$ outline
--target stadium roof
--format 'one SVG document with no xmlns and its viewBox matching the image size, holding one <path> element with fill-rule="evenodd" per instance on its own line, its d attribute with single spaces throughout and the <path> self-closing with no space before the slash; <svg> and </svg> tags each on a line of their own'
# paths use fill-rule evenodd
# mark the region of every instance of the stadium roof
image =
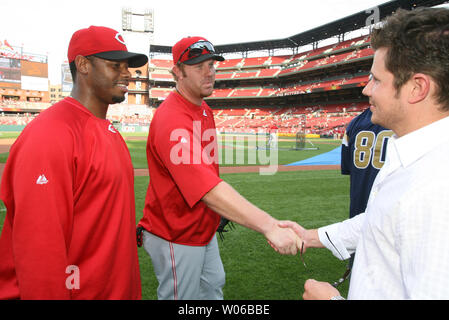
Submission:
<svg viewBox="0 0 449 320">
<path fill-rule="evenodd" d="M 292 36 L 284 39 L 280 39 L 240 43 L 220 45 L 215 46 L 216 51 L 221 54 L 268 50 L 285 49 L 293 49 L 317 42 L 318 41 L 327 39 L 349 32 L 361 29 L 365 27 L 367 21 L 373 13 L 372 7 L 368 9 L 318 27 Z M 379 9 L 379 17 L 381 20 L 390 15 L 399 8 L 411 10 L 417 7 L 430 7 L 449 2 L 448 0 L 394 0 L 382 4 L 376 7 Z M 166 54 L 171 54 L 171 46 L 154 45 L 150 45 L 150 56 L 155 53 Z"/>
</svg>

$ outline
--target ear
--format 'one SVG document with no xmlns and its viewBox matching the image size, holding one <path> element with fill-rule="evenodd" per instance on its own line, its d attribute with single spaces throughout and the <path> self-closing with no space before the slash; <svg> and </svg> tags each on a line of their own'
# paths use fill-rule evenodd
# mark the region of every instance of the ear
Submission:
<svg viewBox="0 0 449 320">
<path fill-rule="evenodd" d="M 90 65 L 90 64 L 89 60 L 86 57 L 79 55 L 74 59 L 77 70 L 77 73 L 84 74 L 84 75 L 88 73 Z"/>
<path fill-rule="evenodd" d="M 420 102 L 429 97 L 431 89 L 432 80 L 430 76 L 420 73 L 418 73 L 413 75 L 410 81 L 411 88 L 410 89 L 410 94 L 408 100 L 409 103 L 414 104 Z"/>
<path fill-rule="evenodd" d="M 178 79 L 182 79 L 183 75 L 183 73 L 179 65 L 174 65 L 172 69 L 172 71 L 176 76 Z"/>
</svg>

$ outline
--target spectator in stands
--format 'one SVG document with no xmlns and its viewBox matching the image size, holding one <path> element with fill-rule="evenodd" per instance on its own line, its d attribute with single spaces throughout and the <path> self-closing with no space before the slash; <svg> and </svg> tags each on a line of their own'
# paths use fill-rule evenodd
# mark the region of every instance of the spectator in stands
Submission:
<svg viewBox="0 0 449 320">
<path fill-rule="evenodd" d="M 0 299 L 141 299 L 141 290 L 135 231 L 134 174 L 128 149 L 121 136 L 111 123 L 105 119 L 109 105 L 124 101 L 130 74 L 127 67 L 140 67 L 148 61 L 145 55 L 129 52 L 121 36 L 117 31 L 103 27 L 92 26 L 74 33 L 69 44 L 68 57 L 74 81 L 72 95 L 44 111 L 26 127 L 12 147 L 2 178 L 0 196 L 8 210 L 0 240 Z"/>
<path fill-rule="evenodd" d="M 172 51 L 174 64 L 172 72 L 176 82 L 176 88 L 158 108 L 151 123 L 147 146 L 147 153 L 150 181 L 145 202 L 144 215 L 138 226 L 143 227 L 143 246 L 150 255 L 159 284 L 158 291 L 158 299 L 223 299 L 222 288 L 225 282 L 225 274 L 218 248 L 216 232 L 220 222 L 220 215 L 226 218 L 263 234 L 277 251 L 284 254 L 296 254 L 299 240 L 292 230 L 279 228 L 277 220 L 250 203 L 219 177 L 217 140 L 214 120 L 212 111 L 203 99 L 211 94 L 214 88 L 215 74 L 214 61 L 224 61 L 222 56 L 217 55 L 212 44 L 202 37 L 187 37 L 175 44 Z M 177 158 L 181 153 L 183 160 Z"/>
<path fill-rule="evenodd" d="M 446 167 L 449 160 L 449 138 L 446 133 L 449 123 L 449 55 L 441 54 L 449 49 L 449 10 L 445 8 L 420 8 L 412 11 L 399 10 L 387 20 L 380 29 L 374 29 L 372 36 L 372 45 L 375 51 L 370 80 L 363 92 L 371 100 L 372 122 L 393 130 L 394 134 L 389 140 L 386 160 L 373 185 L 365 212 L 343 222 L 313 230 L 306 230 L 296 225 L 296 230 L 304 240 L 306 247 L 326 247 L 341 259 L 348 259 L 350 253 L 356 251 L 349 291 L 349 299 L 449 299 L 449 245 L 446 232 L 449 228 L 449 172 Z M 339 299 L 339 292 L 328 283 L 309 280 L 305 284 L 304 299 Z M 293 222 L 284 224 L 293 228 Z"/>
</svg>

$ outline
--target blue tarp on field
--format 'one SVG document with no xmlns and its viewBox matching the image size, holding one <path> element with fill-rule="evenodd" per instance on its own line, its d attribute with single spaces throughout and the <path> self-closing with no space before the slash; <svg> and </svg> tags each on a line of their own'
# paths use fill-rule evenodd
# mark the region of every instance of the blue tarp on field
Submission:
<svg viewBox="0 0 449 320">
<path fill-rule="evenodd" d="M 340 165 L 341 163 L 341 146 L 339 147 L 326 153 L 318 155 L 314 157 L 296 162 L 286 165 L 289 166 L 310 165 Z"/>
</svg>

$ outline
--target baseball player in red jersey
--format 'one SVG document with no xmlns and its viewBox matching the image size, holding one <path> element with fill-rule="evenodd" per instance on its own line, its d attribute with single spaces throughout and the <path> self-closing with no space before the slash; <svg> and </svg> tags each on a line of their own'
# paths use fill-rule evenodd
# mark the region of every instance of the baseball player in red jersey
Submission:
<svg viewBox="0 0 449 320">
<path fill-rule="evenodd" d="M 203 37 L 189 37 L 181 40 L 172 48 L 174 65 L 172 72 L 176 81 L 176 90 L 172 92 L 157 110 L 151 124 L 147 145 L 147 154 L 150 178 L 145 204 L 144 215 L 139 224 L 143 229 L 143 246 L 151 257 L 158 282 L 158 299 L 223 299 L 222 288 L 225 282 L 225 274 L 219 252 L 215 233 L 219 224 L 221 215 L 230 220 L 262 233 L 277 251 L 283 254 L 296 254 L 300 240 L 292 230 L 278 227 L 277 220 L 250 203 L 219 177 L 217 137 L 212 111 L 203 99 L 213 93 L 215 77 L 214 62 L 224 60 L 222 56 L 217 55 L 212 44 Z"/>
<path fill-rule="evenodd" d="M 54 105 L 43 112 L 27 126 L 12 147 L 2 178 L 0 196 L 8 209 L 0 241 L 0 299 L 141 299 L 141 287 L 135 235 L 134 177 L 130 155 L 124 140 L 116 129 L 105 118 L 109 104 L 117 103 L 124 100 L 130 75 L 127 67 L 140 67 L 148 61 L 145 55 L 129 52 L 122 37 L 117 31 L 103 27 L 92 26 L 74 33 L 69 44 L 68 55 L 74 84 L 71 96 Z"/>
</svg>

